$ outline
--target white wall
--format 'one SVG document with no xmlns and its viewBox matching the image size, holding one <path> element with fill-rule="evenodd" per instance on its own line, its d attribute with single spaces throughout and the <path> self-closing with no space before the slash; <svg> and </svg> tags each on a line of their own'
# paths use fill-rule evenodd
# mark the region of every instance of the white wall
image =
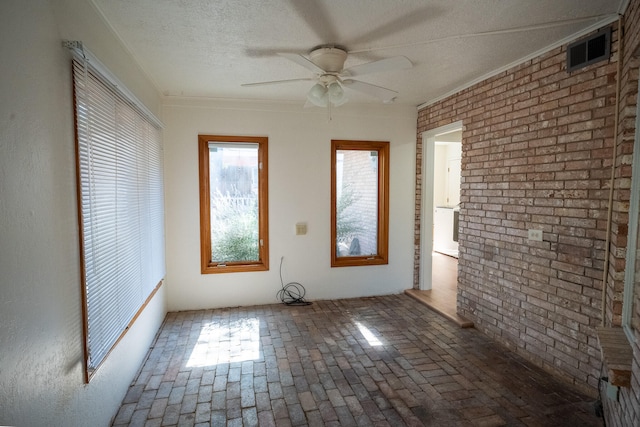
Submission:
<svg viewBox="0 0 640 427">
<path fill-rule="evenodd" d="M 300 104 L 269 105 L 264 103 L 222 102 L 177 99 L 166 101 L 164 106 L 167 249 L 167 278 L 169 310 L 178 310 L 260 304 L 277 302 L 276 293 L 280 287 L 279 270 L 280 257 L 284 256 L 283 274 L 285 282 L 295 281 L 304 284 L 309 300 L 364 296 L 397 293 L 412 287 L 413 273 L 415 138 L 416 108 L 392 106 L 358 107 L 347 105 L 333 110 L 333 119 L 328 123 L 326 109 L 303 109 Z M 206 134 L 269 136 L 269 169 L 270 271 L 264 272 L 201 275 L 199 248 L 199 205 L 197 135 Z M 390 232 L 389 265 L 379 266 L 330 268 L 330 143 L 331 139 L 386 140 L 391 141 L 390 198 Z M 295 236 L 296 222 L 308 222 L 308 235 Z"/>
<path fill-rule="evenodd" d="M 86 0 L 3 0 L 0 4 L 0 174 L 0 425 L 33 426 L 106 426 L 115 413 L 164 316 L 168 299 L 171 310 L 272 303 L 279 285 L 278 266 L 280 256 L 285 256 L 284 280 L 303 282 L 311 299 L 397 293 L 412 286 L 413 263 L 415 108 L 390 106 L 362 109 L 346 106 L 334 112 L 334 121 L 328 124 L 324 110 L 302 110 L 300 106 L 232 103 L 215 104 L 190 102 L 182 105 L 166 105 L 165 134 L 168 280 L 89 384 L 83 384 L 82 348 L 82 318 L 75 177 L 73 111 L 69 52 L 60 46 L 62 38 L 80 40 L 156 113 L 160 110 L 160 95 Z M 199 271 L 197 133 L 269 135 L 271 270 L 263 273 L 200 276 Z M 391 140 L 391 192 L 390 263 L 386 266 L 330 269 L 329 217 L 330 143 L 331 138 Z M 294 224 L 306 220 L 310 232 L 305 236 L 294 236 Z"/>
<path fill-rule="evenodd" d="M 455 159 L 461 159 L 461 143 L 457 142 L 436 142 L 434 160 L 434 207 L 441 206 L 456 206 L 459 202 L 459 189 L 456 185 L 456 194 L 450 194 L 449 190 L 449 181 L 452 174 L 460 176 L 461 172 L 460 168 L 449 170 L 450 162 Z"/>
<path fill-rule="evenodd" d="M 434 207 L 447 205 L 447 184 L 446 186 L 447 178 L 447 145 L 441 144 L 436 144 L 434 150 L 434 195 Z"/>
<path fill-rule="evenodd" d="M 73 113 L 70 59 L 69 52 L 60 45 L 63 38 L 80 39 L 110 67 L 146 101 L 152 110 L 159 110 L 158 95 L 137 69 L 89 4 L 82 0 L 3 0 L 0 4 L 0 247 L 0 425 L 29 426 L 107 426 L 114 415 L 166 312 L 165 291 L 163 286 L 130 331 L 87 386 L 83 382 L 82 312 L 76 200 Z"/>
</svg>

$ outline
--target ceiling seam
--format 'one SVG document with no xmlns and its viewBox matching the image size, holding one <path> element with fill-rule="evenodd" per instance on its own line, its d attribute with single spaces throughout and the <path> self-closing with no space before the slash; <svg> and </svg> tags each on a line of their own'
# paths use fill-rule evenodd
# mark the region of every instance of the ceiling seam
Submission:
<svg viewBox="0 0 640 427">
<path fill-rule="evenodd" d="M 618 20 L 619 14 L 611 14 L 589 26 L 546 47 L 538 50 L 524 57 L 492 71 L 461 85 L 454 89 L 442 95 L 425 102 L 417 106 L 418 110 L 422 109 L 471 87 L 476 84 L 486 80 L 525 62 L 564 45 L 585 35 L 597 30 Z"/>
</svg>

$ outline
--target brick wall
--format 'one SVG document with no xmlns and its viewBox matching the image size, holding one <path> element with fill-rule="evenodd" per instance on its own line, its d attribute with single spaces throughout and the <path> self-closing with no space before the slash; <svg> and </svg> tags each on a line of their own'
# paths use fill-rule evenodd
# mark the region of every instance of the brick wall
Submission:
<svg viewBox="0 0 640 427">
<path fill-rule="evenodd" d="M 476 328 L 554 374 L 595 395 L 601 368 L 600 350 L 594 330 L 602 321 L 602 282 L 604 274 L 609 192 L 614 142 L 617 156 L 616 161 L 605 319 L 607 325 L 619 325 L 621 312 L 629 195 L 638 73 L 635 55 L 639 46 L 638 0 L 632 0 L 626 15 L 625 49 L 622 69 L 617 141 L 614 137 L 616 129 L 616 86 L 618 66 L 618 24 L 613 24 L 611 59 L 571 73 L 566 72 L 566 46 L 560 47 L 421 109 L 418 113 L 416 171 L 416 227 L 414 288 L 419 284 L 422 145 L 421 133 L 458 121 L 463 121 L 458 312 L 474 321 Z M 609 417 L 638 420 L 638 364 L 635 360 L 632 390 L 623 390 L 620 404 L 609 405 Z M 527 240 L 527 229 L 543 229 L 543 242 Z"/>
</svg>

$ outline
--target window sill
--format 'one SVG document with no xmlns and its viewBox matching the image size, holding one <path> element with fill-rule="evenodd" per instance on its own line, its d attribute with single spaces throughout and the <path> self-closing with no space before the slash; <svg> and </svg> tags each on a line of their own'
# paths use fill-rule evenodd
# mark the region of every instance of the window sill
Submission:
<svg viewBox="0 0 640 427">
<path fill-rule="evenodd" d="M 633 359 L 633 351 L 624 331 L 622 327 L 597 327 L 596 332 L 601 349 L 602 359 L 606 367 L 610 384 L 621 387 L 630 387 L 631 371 L 631 367 Z"/>
<path fill-rule="evenodd" d="M 250 264 L 233 263 L 225 264 L 207 264 L 202 266 L 201 270 L 201 274 L 219 274 L 228 273 L 245 272 L 268 271 L 270 266 L 265 262 L 260 261 Z"/>
</svg>

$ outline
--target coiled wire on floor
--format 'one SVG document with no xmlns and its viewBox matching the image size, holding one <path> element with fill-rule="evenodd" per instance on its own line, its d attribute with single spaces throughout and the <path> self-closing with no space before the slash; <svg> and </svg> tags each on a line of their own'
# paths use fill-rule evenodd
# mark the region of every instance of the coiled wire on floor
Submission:
<svg viewBox="0 0 640 427">
<path fill-rule="evenodd" d="M 284 283 L 282 273 L 282 268 L 284 257 L 281 257 L 280 266 L 280 271 L 281 289 L 277 293 L 277 297 L 284 305 L 305 306 L 313 303 L 304 299 L 306 291 L 303 285 L 297 282 L 290 282 L 284 286 Z"/>
</svg>

